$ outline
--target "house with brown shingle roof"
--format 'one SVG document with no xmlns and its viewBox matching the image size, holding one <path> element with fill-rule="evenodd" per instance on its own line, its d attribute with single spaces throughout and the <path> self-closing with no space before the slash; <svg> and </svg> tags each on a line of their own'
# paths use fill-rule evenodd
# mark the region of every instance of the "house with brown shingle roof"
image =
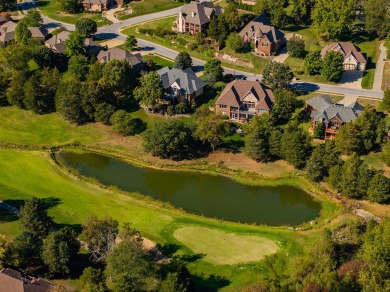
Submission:
<svg viewBox="0 0 390 292">
<path fill-rule="evenodd" d="M 178 32 L 182 33 L 186 33 L 195 34 L 204 31 L 207 27 L 210 22 L 213 18 L 217 17 L 223 13 L 223 9 L 219 6 L 214 6 L 211 2 L 205 1 L 202 2 L 198 1 L 192 1 L 188 4 L 184 5 L 180 11 L 175 24 L 175 28 Z"/>
<path fill-rule="evenodd" d="M 227 85 L 219 97 L 216 102 L 216 112 L 228 116 L 230 120 L 237 121 L 249 121 L 256 115 L 269 114 L 275 99 L 272 90 L 258 81 L 240 80 L 236 79 Z"/>
<path fill-rule="evenodd" d="M 83 8 L 89 11 L 104 11 L 109 9 L 114 6 L 114 1 L 112 0 L 84 0 L 80 3 L 82 3 Z M 118 5 L 122 5 L 122 0 L 118 0 L 116 1 L 115 1 Z"/>
<path fill-rule="evenodd" d="M 126 60 L 136 72 L 140 72 L 143 68 L 144 67 L 144 63 L 140 54 L 133 54 L 125 50 L 118 48 L 112 48 L 105 51 L 101 50 L 97 56 L 97 60 L 102 63 L 111 61 L 112 60 Z"/>
<path fill-rule="evenodd" d="M 250 22 L 241 30 L 239 34 L 245 43 L 253 43 L 255 53 L 266 56 L 270 56 L 271 54 L 279 51 L 281 47 L 285 45 L 286 41 L 284 34 L 277 28 L 271 25 L 269 20 L 265 13 L 262 13 Z"/>
<path fill-rule="evenodd" d="M 16 23 L 12 21 L 7 21 L 7 22 L 0 26 L 0 42 L 6 44 L 10 42 L 15 40 L 15 28 L 16 30 L 17 23 Z M 46 27 L 42 26 L 38 27 L 28 27 L 28 29 L 31 33 L 31 38 L 39 39 L 41 40 L 45 40 L 45 39 L 48 34 Z"/>
<path fill-rule="evenodd" d="M 335 42 L 328 45 L 321 50 L 321 57 L 324 58 L 327 53 L 331 51 L 336 51 L 342 53 L 344 57 L 344 61 L 343 65 L 345 70 L 359 70 L 364 71 L 366 67 L 367 61 L 363 54 L 361 53 L 359 48 L 355 46 L 352 42 Z"/>
<path fill-rule="evenodd" d="M 45 292 L 54 291 L 56 287 L 54 284 L 44 279 L 38 278 L 33 278 L 24 276 L 19 272 L 8 268 L 0 270 L 0 291 L 3 292 Z"/>
</svg>

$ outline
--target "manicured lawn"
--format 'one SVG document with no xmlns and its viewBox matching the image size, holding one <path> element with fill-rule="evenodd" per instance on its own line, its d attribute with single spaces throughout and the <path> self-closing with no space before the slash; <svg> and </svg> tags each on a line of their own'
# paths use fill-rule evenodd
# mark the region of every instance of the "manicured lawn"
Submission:
<svg viewBox="0 0 390 292">
<path fill-rule="evenodd" d="M 84 143 L 88 143 L 107 140 L 110 138 L 97 128 L 95 124 L 89 124 L 81 126 L 76 126 L 64 120 L 58 113 L 54 113 L 45 115 L 36 115 L 30 111 L 19 109 L 15 107 L 0 107 L 0 115 L 2 119 L 0 126 L 0 142 L 3 142 L 19 144 L 27 144 L 31 145 L 35 144 L 46 145 L 55 145 L 79 142 Z"/>
<path fill-rule="evenodd" d="M 130 3 L 130 7 L 133 9 L 133 13 L 120 16 L 119 19 L 122 20 L 128 19 L 137 16 L 154 13 L 157 12 L 171 9 L 177 7 L 181 6 L 185 3 L 182 2 L 170 0 L 144 0 L 142 1 L 134 1 Z"/>
<path fill-rule="evenodd" d="M 101 14 L 89 13 L 85 13 L 71 14 L 60 12 L 61 10 L 58 1 L 54 0 L 38 0 L 37 3 L 42 14 L 43 14 L 52 19 L 71 24 L 75 24 L 77 20 L 84 17 L 94 19 L 97 23 L 98 27 L 104 26 L 113 23 L 105 18 L 102 18 Z"/>
<path fill-rule="evenodd" d="M 373 85 L 376 65 L 376 63 L 380 54 L 379 46 L 379 42 L 377 38 L 374 40 L 355 44 L 361 49 L 362 53 L 366 56 L 368 60 L 365 72 L 364 73 L 361 85 L 362 85 L 362 88 L 367 89 L 372 89 Z"/>
<path fill-rule="evenodd" d="M 204 255 L 204 260 L 211 263 L 219 265 L 224 264 L 237 264 L 247 262 L 254 262 L 260 260 L 265 256 L 277 252 L 277 245 L 272 241 L 266 238 L 251 236 L 244 236 L 231 233 L 226 233 L 213 229 L 201 227 L 183 227 L 176 230 L 173 235 L 176 239 L 186 245 L 195 253 Z"/>
<path fill-rule="evenodd" d="M 258 246 L 266 247 L 268 251 L 275 251 L 275 243 L 278 248 L 287 252 L 291 258 L 295 255 L 302 253 L 302 246 L 313 239 L 309 231 L 304 237 L 297 232 L 284 229 L 253 226 L 223 222 L 183 213 L 145 199 L 137 199 L 130 194 L 120 192 L 112 188 L 102 189 L 92 184 L 67 175 L 50 159 L 48 153 L 36 151 L 27 152 L 12 150 L 0 149 L 0 199 L 14 205 L 20 205 L 22 201 L 33 196 L 45 198 L 50 204 L 49 214 L 54 217 L 55 221 L 80 231 L 80 226 L 85 218 L 93 214 L 100 216 L 109 215 L 121 222 L 133 222 L 133 226 L 139 230 L 142 235 L 164 245 L 171 244 L 178 247 L 177 254 L 194 255 L 195 259 L 189 262 L 189 267 L 197 281 L 203 283 L 207 282 L 209 287 L 216 283 L 206 281 L 211 274 L 223 280 L 223 284 L 220 288 L 225 287 L 226 291 L 233 291 L 247 283 L 260 281 L 263 277 L 259 263 L 234 265 L 219 265 L 211 264 L 207 261 L 211 256 L 211 261 L 231 261 L 248 260 L 249 255 L 245 255 L 240 248 L 252 254 L 255 252 L 257 257 L 267 252 Z M 12 218 L 11 222 L 0 221 L 0 232 L 12 238 L 19 233 L 18 222 Z M 211 252 L 209 258 L 196 260 L 195 254 L 200 251 L 189 241 L 182 238 L 184 230 L 187 237 L 200 241 L 201 251 L 206 253 Z M 216 236 L 224 236 L 228 242 L 226 246 L 223 241 L 219 241 L 221 251 L 217 250 Z M 183 242 L 177 240 L 174 235 L 179 228 L 179 237 Z M 238 259 L 231 258 L 236 254 Z M 196 229 L 180 229 L 189 227 Z M 224 249 L 227 254 L 220 253 Z"/>
<path fill-rule="evenodd" d="M 151 60 L 155 63 L 156 67 L 156 69 L 160 69 L 165 67 L 167 66 L 172 68 L 173 66 L 173 60 L 170 60 L 163 57 L 161 57 L 158 55 L 144 55 L 143 58 L 145 61 L 150 60 Z"/>
<path fill-rule="evenodd" d="M 383 77 L 382 86 L 382 90 L 387 90 L 385 89 L 390 88 L 390 63 L 388 60 L 385 64 L 384 68 Z"/>
</svg>

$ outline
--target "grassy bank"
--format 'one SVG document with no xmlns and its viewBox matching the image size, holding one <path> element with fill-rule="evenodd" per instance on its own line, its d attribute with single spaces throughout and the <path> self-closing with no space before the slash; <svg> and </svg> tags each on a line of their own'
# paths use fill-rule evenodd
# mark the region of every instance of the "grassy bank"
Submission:
<svg viewBox="0 0 390 292">
<path fill-rule="evenodd" d="M 302 243 L 313 241 L 313 236 L 303 236 L 298 232 L 286 229 L 246 225 L 221 221 L 184 213 L 176 209 L 172 209 L 148 199 L 140 200 L 138 195 L 126 193 L 110 188 L 101 188 L 92 183 L 67 175 L 50 159 L 48 153 L 37 151 L 26 152 L 6 149 L 0 149 L 0 199 L 11 205 L 19 207 L 25 199 L 35 196 L 43 198 L 50 204 L 49 214 L 59 223 L 79 231 L 84 218 L 92 214 L 103 216 L 107 214 L 121 222 L 130 221 L 146 237 L 165 245 L 169 244 L 177 247 L 177 253 L 190 256 L 198 254 L 199 248 L 206 250 L 215 250 L 215 242 L 206 243 L 202 242 L 202 247 L 190 245 L 180 237 L 182 230 L 174 235 L 175 231 L 184 228 L 186 235 L 189 231 L 190 236 L 196 236 L 198 228 L 205 228 L 213 235 L 221 233 L 234 233 L 236 237 L 228 239 L 232 242 L 225 251 L 225 257 L 233 256 L 237 252 L 236 248 L 239 241 L 243 246 L 243 251 L 260 241 L 264 244 L 270 240 L 281 250 L 288 252 L 291 256 L 303 253 Z M 222 288 L 233 291 L 238 287 L 262 279 L 260 263 L 256 262 L 237 265 L 215 264 L 206 259 L 200 258 L 189 264 L 192 272 L 205 281 L 211 273 L 216 278 L 224 280 Z M 3 219 L 0 225 L 0 232 L 12 237 L 20 232 L 16 218 Z M 215 260 L 216 254 L 211 261 Z M 207 283 L 212 285 L 216 283 Z"/>
</svg>

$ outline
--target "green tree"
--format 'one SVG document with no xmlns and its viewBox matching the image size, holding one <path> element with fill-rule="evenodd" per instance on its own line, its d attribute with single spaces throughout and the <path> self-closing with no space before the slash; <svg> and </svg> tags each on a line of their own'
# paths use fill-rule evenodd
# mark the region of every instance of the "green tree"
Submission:
<svg viewBox="0 0 390 292">
<path fill-rule="evenodd" d="M 311 150 L 311 143 L 310 138 L 306 131 L 299 127 L 294 123 L 292 123 L 287 126 L 286 130 L 283 134 L 281 142 L 281 151 L 284 157 L 287 162 L 295 167 L 300 169 L 304 167 L 308 158 L 309 158 Z"/>
<path fill-rule="evenodd" d="M 54 223 L 52 217 L 49 216 L 47 212 L 47 208 L 43 200 L 35 197 L 31 197 L 33 198 L 26 200 L 24 204 L 20 210 L 20 222 L 23 229 L 27 230 L 38 238 L 42 238 L 46 237 L 52 227 Z"/>
<path fill-rule="evenodd" d="M 89 38 L 97 32 L 97 23 L 93 19 L 84 17 L 77 20 L 75 26 L 76 31 L 84 38 Z"/>
<path fill-rule="evenodd" d="M 282 148 L 282 139 L 283 133 L 280 129 L 276 128 L 275 128 L 271 131 L 270 136 L 269 144 L 270 148 L 270 154 L 275 157 L 277 158 L 281 158 L 283 157 Z"/>
<path fill-rule="evenodd" d="M 350 198 L 362 198 L 365 194 L 366 189 L 360 189 L 359 184 L 361 181 L 368 182 L 370 178 L 362 177 L 363 169 L 368 167 L 364 164 L 362 162 L 356 154 L 352 154 L 352 155 L 344 164 L 342 170 L 342 175 L 340 185 L 343 195 Z"/>
<path fill-rule="evenodd" d="M 128 35 L 125 41 L 125 47 L 129 50 L 133 50 L 137 48 L 137 44 L 138 44 L 137 40 L 133 35 L 129 35 L 129 37 Z"/>
<path fill-rule="evenodd" d="M 384 91 L 384 95 L 382 101 L 381 101 L 379 109 L 385 112 L 386 112 L 390 113 L 390 88 L 389 88 Z"/>
<path fill-rule="evenodd" d="M 131 66 L 127 61 L 112 60 L 107 62 L 102 69 L 102 77 L 99 81 L 99 84 L 103 86 L 107 93 L 111 93 L 119 104 L 124 104 L 131 99 L 134 88 L 136 84 L 136 80 L 134 71 Z"/>
<path fill-rule="evenodd" d="M 84 81 L 89 70 L 89 62 L 87 57 L 83 55 L 72 55 L 69 60 L 68 65 L 68 73 L 73 75 L 77 77 L 80 81 Z"/>
<path fill-rule="evenodd" d="M 67 12 L 73 14 L 78 13 L 80 12 L 82 8 L 81 3 L 77 0 L 58 0 L 59 4 L 62 11 Z"/>
<path fill-rule="evenodd" d="M 43 45 L 38 45 L 40 46 L 36 46 L 32 47 L 32 57 L 33 59 L 37 64 L 40 68 L 50 67 L 50 68 L 54 67 L 56 59 L 57 58 L 51 49 Z"/>
<path fill-rule="evenodd" d="M 274 104 L 271 110 L 271 120 L 276 124 L 283 124 L 289 121 L 291 117 L 293 112 L 294 112 L 297 101 L 292 91 L 281 89 L 276 89 L 274 92 L 275 100 Z"/>
<path fill-rule="evenodd" d="M 216 82 L 221 80 L 223 79 L 223 75 L 224 69 L 222 68 L 221 61 L 217 59 L 211 59 L 206 62 L 204 66 L 203 78 L 207 84 L 212 85 Z"/>
<path fill-rule="evenodd" d="M 390 142 L 388 142 L 390 141 L 386 142 L 382 150 L 381 157 L 382 161 L 388 166 L 390 166 Z"/>
<path fill-rule="evenodd" d="M 43 24 L 43 20 L 41 15 L 39 11 L 34 9 L 29 9 L 27 12 L 27 13 L 23 19 L 23 20 L 29 28 L 30 27 L 39 27 Z"/>
<path fill-rule="evenodd" d="M 141 119 L 137 118 L 132 118 L 131 114 L 126 112 L 125 110 L 118 110 L 111 116 L 110 121 L 110 122 L 113 127 L 114 131 L 118 132 L 123 135 L 126 136 L 138 134 L 143 131 L 146 127 L 144 122 Z"/>
<path fill-rule="evenodd" d="M 293 9 L 292 14 L 296 21 L 298 21 L 305 24 L 309 24 L 310 22 L 311 13 L 315 3 L 315 0 L 294 0 L 292 1 L 293 5 Z"/>
<path fill-rule="evenodd" d="M 269 142 L 272 129 L 270 123 L 268 116 L 263 115 L 258 119 L 253 119 L 251 123 L 255 125 L 253 130 L 248 133 L 245 138 L 245 153 L 251 158 L 259 162 L 266 162 L 270 161 L 272 157 L 270 153 L 270 149 Z"/>
<path fill-rule="evenodd" d="M 83 273 L 80 278 L 81 291 L 84 292 L 103 292 L 107 291 L 107 289 L 105 285 L 105 279 L 103 274 L 101 270 L 92 268 L 93 267 L 88 267 L 84 269 Z"/>
<path fill-rule="evenodd" d="M 105 102 L 101 103 L 99 103 L 96 107 L 94 114 L 94 118 L 96 122 L 101 122 L 106 125 L 110 125 L 110 120 L 111 116 L 115 113 L 115 107 L 112 105 Z"/>
<path fill-rule="evenodd" d="M 140 86 L 135 89 L 134 94 L 135 98 L 139 100 L 144 104 L 149 107 L 151 107 L 153 112 L 155 108 L 158 103 L 159 99 L 161 99 L 164 91 L 162 83 L 159 75 L 157 72 L 153 71 L 141 77 L 140 82 Z"/>
<path fill-rule="evenodd" d="M 235 52 L 239 52 L 243 49 L 244 45 L 243 41 L 237 32 L 232 32 L 228 37 L 226 41 L 226 44 L 228 47 L 229 48 Z"/>
<path fill-rule="evenodd" d="M 313 138 L 318 139 L 324 139 L 325 137 L 325 127 L 323 123 L 319 123 L 314 127 Z"/>
<path fill-rule="evenodd" d="M 196 126 L 195 135 L 198 139 L 204 143 L 209 143 L 213 150 L 220 144 L 223 142 L 223 138 L 228 134 L 229 130 L 229 126 L 226 121 L 226 117 L 220 114 L 216 114 L 212 112 L 206 108 L 200 108 L 196 113 Z"/>
<path fill-rule="evenodd" d="M 105 272 L 109 279 L 112 281 L 113 291 L 136 291 L 147 290 L 147 283 L 153 275 L 155 268 L 151 261 L 142 248 L 140 244 L 134 242 L 126 241 L 115 246 L 112 252 L 107 255 L 107 262 Z"/>
<path fill-rule="evenodd" d="M 84 41 L 84 36 L 82 35 L 77 31 L 72 31 L 74 32 L 71 32 L 68 38 L 65 42 L 65 54 L 69 57 L 71 57 L 75 55 L 81 55 L 85 54 Z"/>
<path fill-rule="evenodd" d="M 314 181 L 319 181 L 323 179 L 327 173 L 326 165 L 323 163 L 323 159 L 326 154 L 325 151 L 325 147 L 322 145 L 318 145 L 320 146 L 315 147 L 307 163 L 305 168 L 308 178 Z"/>
<path fill-rule="evenodd" d="M 24 100 L 25 96 L 23 88 L 28 79 L 26 73 L 22 71 L 13 71 L 11 78 L 11 80 L 5 94 L 9 103 L 16 106 L 20 108 L 25 108 Z"/>
<path fill-rule="evenodd" d="M 365 30 L 369 33 L 372 34 L 372 33 L 380 37 L 385 37 L 389 33 L 390 29 L 390 15 L 388 12 L 388 8 L 390 5 L 390 0 L 366 0 L 362 2 L 364 13 Z"/>
<path fill-rule="evenodd" d="M 340 164 L 341 165 L 336 165 L 332 166 L 329 170 L 329 174 L 327 180 L 332 187 L 336 190 L 339 191 L 341 190 L 341 180 L 343 173 L 342 165 Z"/>
<path fill-rule="evenodd" d="M 313 75 L 320 74 L 322 67 L 322 61 L 321 54 L 319 51 L 315 51 L 313 52 L 309 52 L 306 56 L 304 62 L 304 69 L 308 74 Z"/>
<path fill-rule="evenodd" d="M 160 290 L 158 291 L 163 292 L 185 292 L 188 290 L 187 289 L 180 280 L 179 275 L 176 273 L 170 273 L 166 276 L 168 277 L 161 282 Z"/>
<path fill-rule="evenodd" d="M 73 123 L 78 124 L 82 124 L 86 122 L 88 118 L 87 115 L 83 109 L 82 100 L 81 93 L 80 95 L 81 86 L 80 82 L 75 77 L 71 77 L 62 80 L 58 88 L 56 95 L 56 107 L 57 111 L 63 115 L 65 119 Z"/>
<path fill-rule="evenodd" d="M 23 18 L 22 20 L 19 21 L 15 29 L 15 40 L 24 44 L 27 45 L 32 35 L 30 30 L 29 30 L 25 20 L 24 22 Z"/>
<path fill-rule="evenodd" d="M 107 216 L 101 220 L 95 216 L 91 216 L 85 220 L 83 225 L 82 236 L 83 240 L 87 243 L 89 252 L 91 253 L 91 258 L 93 262 L 98 263 L 104 263 L 106 260 L 106 255 L 112 252 L 115 244 L 115 240 L 119 230 L 118 228 L 119 222 Z"/>
<path fill-rule="evenodd" d="M 359 276 L 359 281 L 365 291 L 384 291 L 388 290 L 390 277 L 389 269 L 390 261 L 390 245 L 388 244 L 390 241 L 390 222 L 389 218 L 384 218 L 380 224 L 378 225 L 369 224 L 367 232 L 362 237 L 362 244 L 358 252 L 358 258 L 364 261 L 365 264 Z"/>
<path fill-rule="evenodd" d="M 22 43 L 15 43 L 7 46 L 6 48 L 0 50 L 0 66 L 5 70 L 13 70 L 26 72 L 30 70 L 28 64 L 31 58 L 31 51 L 28 46 Z"/>
<path fill-rule="evenodd" d="M 63 228 L 58 231 L 50 233 L 44 241 L 43 244 L 42 258 L 44 263 L 47 265 L 51 274 L 56 275 L 64 276 L 69 274 L 71 270 L 71 266 L 76 259 L 80 246 L 79 242 L 76 237 L 76 233 L 68 228 Z"/>
<path fill-rule="evenodd" d="M 287 44 L 287 48 L 290 55 L 290 56 L 298 58 L 302 58 L 304 57 L 306 53 L 305 48 L 305 43 L 302 37 L 299 36 L 294 34 L 288 41 Z"/>
<path fill-rule="evenodd" d="M 358 127 L 353 123 L 347 123 L 347 124 L 341 127 L 339 133 L 337 133 L 336 138 L 336 144 L 338 149 L 343 153 L 348 155 L 349 154 L 360 151 L 361 142 L 359 137 L 360 133 Z"/>
<path fill-rule="evenodd" d="M 0 235 L 0 265 L 1 269 L 3 267 L 3 263 L 6 253 L 9 248 L 10 244 L 7 239 L 5 235 L 1 234 Z"/>
<path fill-rule="evenodd" d="M 195 142 L 193 136 L 193 129 L 188 125 L 184 124 L 181 120 L 173 119 L 158 121 L 152 124 L 151 128 L 146 131 L 144 137 L 144 146 L 145 150 L 155 156 L 177 160 L 183 159 L 191 156 Z"/>
<path fill-rule="evenodd" d="M 14 0 L 1 0 L 0 3 L 0 11 L 8 11 L 13 9 L 16 3 Z"/>
<path fill-rule="evenodd" d="M 42 265 L 41 253 L 42 247 L 42 240 L 32 233 L 28 231 L 24 231 L 15 238 L 11 246 L 9 251 L 10 255 L 8 255 L 6 264 L 14 266 L 23 269 L 37 267 Z"/>
<path fill-rule="evenodd" d="M 325 0 L 316 0 L 311 16 L 314 26 L 317 30 L 320 36 L 327 39 L 338 39 L 347 36 L 350 31 L 350 27 L 355 18 L 356 4 L 356 0 L 335 0 L 331 1 Z"/>
<path fill-rule="evenodd" d="M 368 199 L 372 202 L 383 203 L 387 202 L 390 198 L 390 180 L 384 176 L 383 171 L 376 171 L 369 183 L 367 191 Z"/>
<path fill-rule="evenodd" d="M 179 69 L 184 70 L 192 66 L 193 63 L 191 58 L 189 54 L 186 52 L 180 52 L 176 57 L 174 61 L 173 67 Z"/>
<path fill-rule="evenodd" d="M 321 74 L 329 81 L 336 82 L 336 83 L 340 81 L 343 74 L 344 70 L 343 66 L 344 58 L 341 52 L 331 51 L 325 55 L 322 64 Z"/>
<path fill-rule="evenodd" d="M 272 61 L 268 63 L 267 64 L 263 71 L 263 82 L 269 86 L 273 89 L 276 89 L 281 88 L 279 89 L 287 88 L 288 85 L 291 81 L 293 77 L 293 74 L 289 66 L 286 65 L 282 63 Z"/>
</svg>

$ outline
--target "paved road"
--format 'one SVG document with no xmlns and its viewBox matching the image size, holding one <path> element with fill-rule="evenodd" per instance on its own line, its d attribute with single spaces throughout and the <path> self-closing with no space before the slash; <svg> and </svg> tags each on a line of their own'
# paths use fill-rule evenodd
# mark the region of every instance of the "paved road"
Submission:
<svg viewBox="0 0 390 292">
<path fill-rule="evenodd" d="M 380 55 L 376 64 L 376 67 L 374 79 L 373 90 L 378 91 L 382 91 L 382 87 L 383 75 L 384 68 L 386 57 L 386 47 L 385 47 L 383 42 L 381 42 L 380 45 Z"/>
<path fill-rule="evenodd" d="M 157 19 L 177 14 L 181 10 L 181 6 L 173 9 L 168 10 L 136 17 L 106 26 L 98 28 L 97 36 L 101 38 L 110 39 L 114 38 L 124 41 L 127 37 L 119 32 L 124 27 Z M 304 82 L 292 82 L 292 88 L 308 91 L 319 91 L 333 94 L 350 95 L 382 99 L 383 97 L 383 92 L 376 90 L 370 90 L 347 88 L 337 86 Z M 173 59 L 177 56 L 178 52 L 173 50 L 142 39 L 137 39 L 139 46 L 144 48 L 146 51 L 150 50 L 168 58 Z M 235 75 L 240 78 L 256 79 L 261 80 L 263 76 L 224 67 L 225 74 L 229 73 Z M 42 15 L 45 24 L 50 28 L 61 26 L 65 27 L 68 30 L 74 30 L 74 25 L 59 22 Z M 193 63 L 197 70 L 201 71 L 203 69 L 205 61 L 193 58 Z M 34 6 L 31 0 L 24 0 L 21 6 L 25 12 Z"/>
</svg>

